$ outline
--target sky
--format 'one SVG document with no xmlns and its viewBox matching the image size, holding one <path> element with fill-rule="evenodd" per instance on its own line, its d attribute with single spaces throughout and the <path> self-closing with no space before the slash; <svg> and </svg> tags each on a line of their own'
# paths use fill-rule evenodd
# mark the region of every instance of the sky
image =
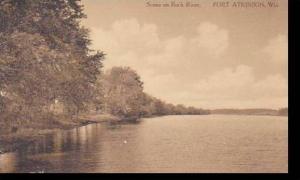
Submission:
<svg viewBox="0 0 300 180">
<path fill-rule="evenodd" d="M 107 55 L 104 64 L 104 68 L 108 69 L 114 66 L 128 66 L 137 71 L 144 83 L 144 92 L 170 103 L 213 109 L 220 108 L 276 108 L 287 107 L 288 101 L 288 77 L 287 73 L 288 57 L 288 12 L 286 0 L 269 0 L 278 4 L 278 7 L 268 7 L 268 0 L 243 1 L 248 2 L 264 3 L 266 7 L 232 7 L 233 2 L 237 1 L 229 0 L 229 7 L 214 7 L 213 2 L 227 2 L 223 0 L 216 1 L 210 0 L 172 0 L 177 3 L 193 2 L 201 7 L 153 7 L 148 5 L 172 2 L 164 0 L 82 0 L 87 18 L 81 23 L 90 30 L 90 37 L 92 41 L 91 49 L 104 51 Z"/>
</svg>

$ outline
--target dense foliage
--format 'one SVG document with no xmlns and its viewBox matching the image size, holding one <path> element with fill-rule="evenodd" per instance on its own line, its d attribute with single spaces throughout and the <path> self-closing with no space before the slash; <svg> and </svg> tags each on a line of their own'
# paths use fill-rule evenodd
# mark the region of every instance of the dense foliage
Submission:
<svg viewBox="0 0 300 180">
<path fill-rule="evenodd" d="M 53 117 L 53 108 L 56 104 L 60 104 L 64 114 L 70 118 L 82 111 L 85 111 L 96 95 L 95 90 L 95 85 L 97 78 L 101 71 L 102 63 L 104 56 L 103 52 L 97 52 L 92 55 L 92 51 L 88 48 L 89 42 L 88 35 L 88 31 L 79 25 L 79 20 L 84 17 L 82 8 L 76 0 L 59 0 L 55 1 L 47 0 L 0 0 L 0 91 L 1 114 L 0 115 L 1 122 L 5 121 L 15 125 L 22 125 L 36 121 L 50 121 Z"/>
</svg>

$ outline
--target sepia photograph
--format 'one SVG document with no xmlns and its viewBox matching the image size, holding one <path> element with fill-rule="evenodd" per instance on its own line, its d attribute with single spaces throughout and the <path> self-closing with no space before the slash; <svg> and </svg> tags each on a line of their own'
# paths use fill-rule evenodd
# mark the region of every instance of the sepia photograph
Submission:
<svg viewBox="0 0 300 180">
<path fill-rule="evenodd" d="M 288 173 L 288 21 L 288 0 L 0 0 L 0 174 L 15 173 Z"/>
</svg>

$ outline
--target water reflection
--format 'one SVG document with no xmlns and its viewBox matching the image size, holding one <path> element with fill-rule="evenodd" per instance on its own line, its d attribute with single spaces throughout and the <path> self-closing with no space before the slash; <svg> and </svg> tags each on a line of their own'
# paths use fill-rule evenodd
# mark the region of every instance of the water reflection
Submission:
<svg viewBox="0 0 300 180">
<path fill-rule="evenodd" d="M 0 154 L 0 172 L 14 172 L 17 164 L 17 160 L 16 153 L 6 153 L 4 154 Z"/>
</svg>

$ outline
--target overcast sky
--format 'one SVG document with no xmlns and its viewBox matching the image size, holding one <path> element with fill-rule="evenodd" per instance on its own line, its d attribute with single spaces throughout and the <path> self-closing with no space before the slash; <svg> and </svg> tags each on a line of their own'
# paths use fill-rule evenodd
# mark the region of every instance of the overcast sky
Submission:
<svg viewBox="0 0 300 180">
<path fill-rule="evenodd" d="M 106 69 L 116 66 L 129 66 L 138 72 L 144 82 L 144 91 L 167 102 L 178 104 L 190 105 L 203 108 L 278 108 L 287 106 L 287 93 L 288 87 L 287 78 L 288 46 L 287 37 L 288 33 L 287 22 L 287 1 L 279 0 L 279 8 L 220 8 L 212 7 L 212 1 L 202 0 L 195 0 L 191 2 L 200 2 L 202 8 L 164 8 L 146 7 L 146 2 L 161 2 L 163 1 L 129 0 L 83 0 L 87 17 L 82 24 L 91 30 L 92 48 L 104 51 L 107 55 L 104 65 Z M 263 0 L 255 2 L 268 2 Z"/>
</svg>

